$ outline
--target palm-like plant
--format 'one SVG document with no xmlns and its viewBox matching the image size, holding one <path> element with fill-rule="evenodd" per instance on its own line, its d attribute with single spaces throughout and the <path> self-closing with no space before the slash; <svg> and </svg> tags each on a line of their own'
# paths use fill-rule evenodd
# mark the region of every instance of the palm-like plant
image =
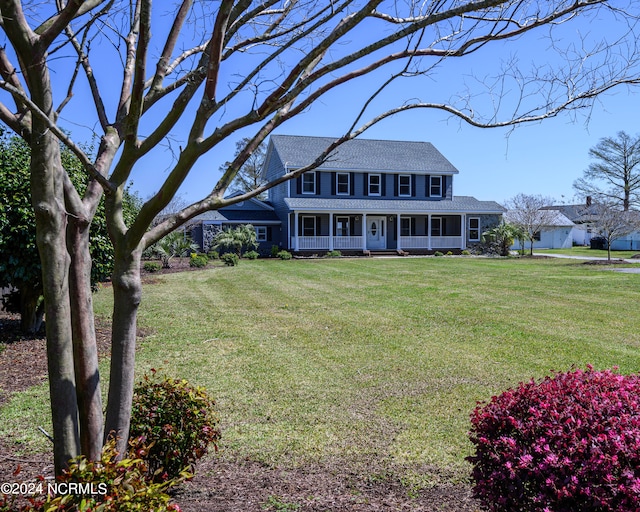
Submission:
<svg viewBox="0 0 640 512">
<path fill-rule="evenodd" d="M 235 229 L 228 227 L 221 231 L 213 238 L 214 248 L 233 252 L 241 256 L 244 251 L 257 249 L 259 244 L 256 240 L 256 235 L 255 228 L 250 224 L 237 226 Z"/>
<path fill-rule="evenodd" d="M 170 268 L 170 260 L 174 257 L 181 257 L 191 252 L 197 252 L 199 249 L 198 245 L 193 242 L 188 235 L 180 231 L 175 231 L 170 233 L 154 244 L 153 249 L 160 259 L 163 268 Z"/>
<path fill-rule="evenodd" d="M 493 243 L 498 247 L 499 253 L 502 256 L 508 256 L 511 247 L 516 239 L 522 239 L 524 236 L 521 229 L 516 226 L 503 221 L 498 225 L 484 232 L 482 236 L 483 241 Z"/>
</svg>

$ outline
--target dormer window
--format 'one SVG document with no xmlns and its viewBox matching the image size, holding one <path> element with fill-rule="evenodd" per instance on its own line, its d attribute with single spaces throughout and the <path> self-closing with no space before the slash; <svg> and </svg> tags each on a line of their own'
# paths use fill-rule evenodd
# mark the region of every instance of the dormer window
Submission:
<svg viewBox="0 0 640 512">
<path fill-rule="evenodd" d="M 336 173 L 336 195 L 350 195 L 350 173 Z"/>
<path fill-rule="evenodd" d="M 409 197 L 412 195 L 411 184 L 411 175 L 398 175 L 398 195 L 402 197 Z"/>
<path fill-rule="evenodd" d="M 302 175 L 302 194 L 316 194 L 316 172 L 307 172 Z"/>
<path fill-rule="evenodd" d="M 381 174 L 368 174 L 368 195 L 373 196 L 381 196 Z"/>
<path fill-rule="evenodd" d="M 442 176 L 431 176 L 430 179 L 430 188 L 429 186 L 430 197 L 442 197 Z"/>
</svg>

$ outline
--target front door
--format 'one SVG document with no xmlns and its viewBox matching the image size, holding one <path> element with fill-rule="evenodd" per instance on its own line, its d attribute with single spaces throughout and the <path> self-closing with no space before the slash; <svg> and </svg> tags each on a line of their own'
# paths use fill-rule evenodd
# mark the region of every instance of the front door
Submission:
<svg viewBox="0 0 640 512">
<path fill-rule="evenodd" d="M 386 249 L 385 217 L 372 216 L 367 218 L 367 249 Z"/>
</svg>

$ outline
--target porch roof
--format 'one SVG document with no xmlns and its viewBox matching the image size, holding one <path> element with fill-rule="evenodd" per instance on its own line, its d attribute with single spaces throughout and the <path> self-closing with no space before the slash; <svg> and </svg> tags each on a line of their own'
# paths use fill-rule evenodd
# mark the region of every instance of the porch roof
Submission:
<svg viewBox="0 0 640 512">
<path fill-rule="evenodd" d="M 418 200 L 371 199 L 321 198 L 285 198 L 285 202 L 291 210 L 304 211 L 329 211 L 363 213 L 371 212 L 382 213 L 412 213 L 417 214 L 440 213 L 464 213 L 487 214 L 501 214 L 506 211 L 502 206 L 493 201 L 481 201 L 469 196 L 457 196 L 450 200 L 432 201 Z"/>
</svg>

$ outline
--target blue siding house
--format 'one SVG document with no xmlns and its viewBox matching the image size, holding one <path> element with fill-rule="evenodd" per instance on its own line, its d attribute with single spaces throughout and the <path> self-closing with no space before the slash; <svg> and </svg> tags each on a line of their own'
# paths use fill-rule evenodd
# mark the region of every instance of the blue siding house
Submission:
<svg viewBox="0 0 640 512">
<path fill-rule="evenodd" d="M 342 144 L 319 167 L 269 189 L 267 201 L 253 200 L 205 214 L 225 217 L 210 220 L 223 226 L 230 222 L 252 224 L 264 234 L 261 252 L 273 244 L 296 253 L 318 254 L 333 250 L 355 254 L 390 251 L 401 253 L 427 253 L 446 250 L 459 251 L 479 243 L 482 232 L 500 222 L 504 208 L 494 201 L 481 201 L 471 197 L 454 195 L 454 178 L 460 173 L 431 143 L 382 140 L 355 139 Z M 271 181 L 312 163 L 335 139 L 325 137 L 271 135 L 262 172 L 266 181 Z"/>
</svg>

